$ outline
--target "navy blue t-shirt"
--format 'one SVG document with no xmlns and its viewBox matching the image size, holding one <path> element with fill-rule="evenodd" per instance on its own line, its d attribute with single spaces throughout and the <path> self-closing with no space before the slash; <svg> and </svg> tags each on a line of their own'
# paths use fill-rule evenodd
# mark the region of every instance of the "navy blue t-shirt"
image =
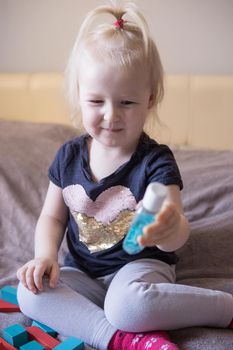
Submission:
<svg viewBox="0 0 233 350">
<path fill-rule="evenodd" d="M 122 165 L 112 174 L 104 178 L 99 182 L 93 181 L 90 170 L 87 140 L 90 136 L 86 134 L 65 143 L 59 150 L 49 170 L 49 178 L 56 185 L 62 188 L 64 200 L 69 210 L 69 217 L 67 227 L 67 240 L 69 252 L 65 260 L 65 265 L 80 268 L 92 277 L 97 277 L 113 273 L 129 262 L 137 259 L 146 258 L 158 259 L 170 264 L 175 264 L 177 260 L 176 254 L 172 252 L 163 252 L 156 247 L 146 248 L 140 253 L 131 256 L 122 249 L 122 242 L 130 226 L 137 203 L 142 199 L 148 184 L 156 181 L 166 185 L 177 185 L 182 189 L 182 183 L 181 176 L 172 152 L 166 145 L 160 145 L 143 132 L 136 150 L 128 161 Z"/>
</svg>

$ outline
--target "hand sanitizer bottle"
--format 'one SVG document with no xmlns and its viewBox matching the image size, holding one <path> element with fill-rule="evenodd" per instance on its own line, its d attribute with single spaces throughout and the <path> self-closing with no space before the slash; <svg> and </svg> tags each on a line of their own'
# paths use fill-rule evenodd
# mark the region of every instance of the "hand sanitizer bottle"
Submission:
<svg viewBox="0 0 233 350">
<path fill-rule="evenodd" d="M 148 225 L 156 220 L 156 213 L 158 213 L 167 194 L 166 186 L 157 182 L 149 184 L 145 192 L 142 202 L 142 206 L 137 210 L 136 215 L 132 222 L 131 226 L 123 242 L 123 249 L 129 254 L 134 254 L 138 253 L 144 249 L 144 246 L 142 246 L 137 242 L 137 238 L 143 235 L 143 230 L 144 226 Z"/>
</svg>

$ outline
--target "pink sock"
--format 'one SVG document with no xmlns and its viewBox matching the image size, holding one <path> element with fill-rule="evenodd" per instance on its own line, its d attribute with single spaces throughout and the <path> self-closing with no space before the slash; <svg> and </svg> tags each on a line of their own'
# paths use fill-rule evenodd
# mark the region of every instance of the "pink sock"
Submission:
<svg viewBox="0 0 233 350">
<path fill-rule="evenodd" d="M 146 349 L 153 350 L 179 350 L 175 344 L 170 342 L 169 336 L 166 332 L 162 331 L 158 331 L 142 333 L 129 333 L 118 330 L 114 335 L 109 343 L 108 350 L 148 350 Z"/>
</svg>

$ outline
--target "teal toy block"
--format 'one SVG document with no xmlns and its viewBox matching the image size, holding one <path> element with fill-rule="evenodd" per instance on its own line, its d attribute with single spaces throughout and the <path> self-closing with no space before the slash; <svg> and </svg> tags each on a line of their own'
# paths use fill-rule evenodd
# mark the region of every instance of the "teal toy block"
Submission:
<svg viewBox="0 0 233 350">
<path fill-rule="evenodd" d="M 32 324 L 32 326 L 34 326 L 38 327 L 48 334 L 54 337 L 55 337 L 57 336 L 57 332 L 51 328 L 37 321 L 33 321 Z"/>
<path fill-rule="evenodd" d="M 9 285 L 7 285 L 0 289 L 1 296 L 1 300 L 2 298 L 3 300 L 11 303 L 14 304 L 18 305 L 17 294 L 17 288 L 14 287 Z"/>
<path fill-rule="evenodd" d="M 67 338 L 62 342 L 54 348 L 52 349 L 55 350 L 85 350 L 84 342 L 75 337 L 71 337 L 71 336 Z"/>
<path fill-rule="evenodd" d="M 18 348 L 28 342 L 28 334 L 25 328 L 22 326 L 18 324 L 14 324 L 14 325 L 8 327 L 2 330 L 3 336 L 4 339 L 10 344 L 17 348 Z"/>
<path fill-rule="evenodd" d="M 31 341 L 19 347 L 21 348 L 18 349 L 23 350 L 45 350 L 45 348 L 38 342 L 34 340 Z"/>
</svg>

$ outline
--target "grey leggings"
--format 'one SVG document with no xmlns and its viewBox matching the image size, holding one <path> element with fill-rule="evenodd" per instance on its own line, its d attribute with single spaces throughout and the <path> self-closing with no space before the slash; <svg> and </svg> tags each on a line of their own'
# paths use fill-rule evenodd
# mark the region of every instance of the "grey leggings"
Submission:
<svg viewBox="0 0 233 350">
<path fill-rule="evenodd" d="M 45 290 L 41 293 L 35 295 L 20 284 L 18 288 L 18 299 L 22 312 L 31 318 L 50 326 L 63 336 L 75 336 L 97 349 L 106 350 L 109 342 L 114 333 L 119 329 L 131 332 L 139 332 L 155 330 L 169 330 L 193 326 L 202 326 L 225 327 L 231 322 L 233 315 L 233 299 L 231 294 L 207 289 L 175 284 L 175 268 L 157 260 L 147 259 L 142 259 L 130 263 L 120 269 L 117 273 L 97 279 L 92 279 L 79 270 L 71 268 L 62 268 L 58 285 L 56 289 L 50 289 L 45 280 Z"/>
</svg>

